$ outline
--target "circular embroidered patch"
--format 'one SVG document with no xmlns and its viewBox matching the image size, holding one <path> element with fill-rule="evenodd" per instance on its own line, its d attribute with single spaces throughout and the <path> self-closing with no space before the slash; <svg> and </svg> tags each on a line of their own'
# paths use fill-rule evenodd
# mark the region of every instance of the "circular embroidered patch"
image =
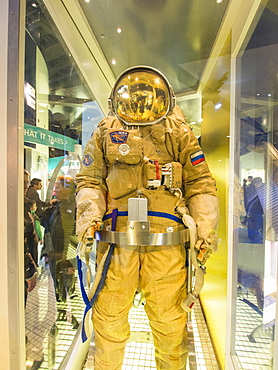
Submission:
<svg viewBox="0 0 278 370">
<path fill-rule="evenodd" d="M 130 153 L 130 149 L 129 145 L 125 144 L 121 144 L 118 148 L 119 153 L 122 155 L 128 155 Z"/>
</svg>

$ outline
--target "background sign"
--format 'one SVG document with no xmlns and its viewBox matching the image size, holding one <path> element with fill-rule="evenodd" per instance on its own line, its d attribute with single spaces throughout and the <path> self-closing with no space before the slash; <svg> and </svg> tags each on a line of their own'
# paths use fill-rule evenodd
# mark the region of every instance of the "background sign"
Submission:
<svg viewBox="0 0 278 370">
<path fill-rule="evenodd" d="M 49 147 L 53 147 L 55 148 L 73 152 L 74 150 L 74 145 L 79 143 L 78 141 L 63 135 L 35 126 L 24 123 L 24 142 L 35 143 L 45 145 Z"/>
</svg>

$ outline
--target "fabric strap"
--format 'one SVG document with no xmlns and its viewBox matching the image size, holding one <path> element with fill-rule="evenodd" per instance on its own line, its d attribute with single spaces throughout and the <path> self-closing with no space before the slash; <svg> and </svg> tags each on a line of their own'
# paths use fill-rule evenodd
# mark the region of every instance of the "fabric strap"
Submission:
<svg viewBox="0 0 278 370">
<path fill-rule="evenodd" d="M 177 222 L 178 223 L 183 224 L 183 223 L 182 219 L 174 215 L 162 212 L 152 211 L 148 211 L 147 214 L 149 216 L 165 218 L 170 219 Z M 128 212 L 126 211 L 118 211 L 117 217 L 126 217 L 128 216 Z M 103 221 L 112 218 L 113 221 L 112 213 L 113 215 L 113 212 L 108 214 L 103 217 Z"/>
</svg>

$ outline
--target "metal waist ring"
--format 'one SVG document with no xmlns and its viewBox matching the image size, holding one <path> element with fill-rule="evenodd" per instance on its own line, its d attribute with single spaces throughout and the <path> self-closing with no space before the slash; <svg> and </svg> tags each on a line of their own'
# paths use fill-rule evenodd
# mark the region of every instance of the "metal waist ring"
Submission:
<svg viewBox="0 0 278 370">
<path fill-rule="evenodd" d="M 175 245 L 184 243 L 189 241 L 189 229 L 183 229 L 185 230 L 171 232 L 161 233 L 150 233 L 148 232 L 135 230 L 135 231 L 120 232 L 110 231 L 96 231 L 95 236 L 96 240 L 111 243 L 122 245 L 139 246 L 154 246 Z"/>
</svg>

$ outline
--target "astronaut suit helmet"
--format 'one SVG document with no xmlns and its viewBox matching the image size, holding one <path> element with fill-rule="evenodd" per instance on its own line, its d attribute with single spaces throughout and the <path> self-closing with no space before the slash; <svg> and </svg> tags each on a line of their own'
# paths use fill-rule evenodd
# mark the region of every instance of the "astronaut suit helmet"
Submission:
<svg viewBox="0 0 278 370">
<path fill-rule="evenodd" d="M 149 66 L 137 66 L 125 70 L 117 79 L 113 88 L 108 102 L 111 115 L 116 115 L 117 118 L 129 126 L 139 126 L 156 124 L 166 117 L 169 112 L 175 107 L 175 97 L 171 86 L 166 77 L 158 70 Z"/>
</svg>

